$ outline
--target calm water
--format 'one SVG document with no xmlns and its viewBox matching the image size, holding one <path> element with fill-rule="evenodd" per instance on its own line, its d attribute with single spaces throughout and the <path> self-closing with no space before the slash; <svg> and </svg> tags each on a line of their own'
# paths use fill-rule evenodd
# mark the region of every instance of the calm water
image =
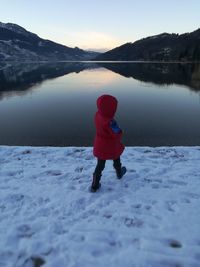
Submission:
<svg viewBox="0 0 200 267">
<path fill-rule="evenodd" d="M 127 145 L 147 145 L 151 146 L 170 145 L 200 145 L 200 66 L 191 64 L 131 63 L 103 63 L 99 64 L 83 63 L 56 63 L 52 64 L 44 64 L 0 65 L 0 145 L 33 145 L 40 146 L 44 145 L 63 146 L 92 146 L 95 131 L 93 121 L 96 108 L 96 98 L 103 94 L 112 94 L 118 98 L 119 104 L 116 118 L 124 132 L 123 142 Z"/>
</svg>

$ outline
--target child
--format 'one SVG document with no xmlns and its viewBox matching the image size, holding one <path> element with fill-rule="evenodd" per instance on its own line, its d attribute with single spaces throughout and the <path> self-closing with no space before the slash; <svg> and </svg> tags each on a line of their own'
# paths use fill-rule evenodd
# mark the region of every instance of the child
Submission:
<svg viewBox="0 0 200 267">
<path fill-rule="evenodd" d="M 96 192 L 101 186 L 100 181 L 103 169 L 104 169 L 106 160 L 113 160 L 113 165 L 116 171 L 117 178 L 121 179 L 126 172 L 126 167 L 121 167 L 120 156 L 124 149 L 124 145 L 120 142 L 122 135 L 122 131 L 119 127 L 114 119 L 114 117 L 117 107 L 118 102 L 116 98 L 110 95 L 101 95 L 97 100 L 97 105 L 98 111 L 96 112 L 95 119 L 96 133 L 94 143 L 93 153 L 96 158 L 97 156 L 97 164 L 95 170 L 93 174 L 93 179 L 91 189 L 92 192 Z"/>
</svg>

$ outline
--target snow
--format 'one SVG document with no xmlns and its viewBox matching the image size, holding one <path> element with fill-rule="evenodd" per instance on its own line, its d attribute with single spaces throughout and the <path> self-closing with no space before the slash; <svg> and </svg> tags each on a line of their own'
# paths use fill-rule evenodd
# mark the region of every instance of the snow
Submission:
<svg viewBox="0 0 200 267">
<path fill-rule="evenodd" d="M 158 35 L 154 35 L 156 36 L 150 36 L 149 39 L 157 39 L 158 37 Z"/>
<path fill-rule="evenodd" d="M 59 148 L 47 147 L 18 147 L 0 146 L 0 267 L 30 267 L 34 266 L 63 267 L 88 267 L 93 266 L 134 267 L 196 267 L 200 266 L 200 147 L 127 147 L 122 157 L 122 162 L 127 168 L 127 174 L 120 180 L 116 179 L 112 165 L 112 161 L 108 161 L 101 180 L 102 186 L 98 193 L 89 193 L 89 188 L 96 161 L 92 154 L 92 147 L 74 147 Z"/>
<path fill-rule="evenodd" d="M 9 57 L 10 56 L 3 52 L 0 52 L 0 55 L 2 59 L 6 59 L 7 58 L 8 60 Z M 2 69 L 0 66 L 0 71 Z"/>
<path fill-rule="evenodd" d="M 0 50 L 4 57 L 10 60 L 11 60 L 15 61 L 19 56 L 20 54 L 21 58 L 33 60 L 33 58 L 38 58 L 37 54 L 34 52 L 28 50 L 24 48 L 20 48 L 19 45 L 21 43 L 26 43 L 21 41 L 20 41 L 17 39 L 13 40 L 4 41 L 6 40 L 0 40 Z"/>
<path fill-rule="evenodd" d="M 29 36 L 30 34 L 34 36 L 38 36 L 37 35 L 27 31 L 27 30 L 20 26 L 16 24 L 12 23 L 4 23 L 0 22 L 0 28 L 2 28 L 12 31 L 16 33 L 21 34 L 25 36 Z"/>
<path fill-rule="evenodd" d="M 41 41 L 39 41 L 38 44 L 38 46 L 43 47 L 41 46 L 45 46 L 45 43 Z"/>
</svg>

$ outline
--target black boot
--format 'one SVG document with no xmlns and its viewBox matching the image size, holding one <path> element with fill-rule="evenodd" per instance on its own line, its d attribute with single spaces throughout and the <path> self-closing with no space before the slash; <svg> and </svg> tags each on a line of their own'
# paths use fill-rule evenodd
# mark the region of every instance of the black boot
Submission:
<svg viewBox="0 0 200 267">
<path fill-rule="evenodd" d="M 117 178 L 120 179 L 123 177 L 127 170 L 126 171 L 126 167 L 122 166 L 124 167 L 121 167 L 117 169 L 118 168 L 115 169 L 116 171 Z"/>
<path fill-rule="evenodd" d="M 116 172 L 117 178 L 120 179 L 123 177 L 126 172 L 126 167 L 121 167 L 121 163 L 120 158 L 116 159 L 115 159 L 113 163 L 113 166 Z"/>
<path fill-rule="evenodd" d="M 91 188 L 91 192 L 95 192 L 101 187 L 100 178 L 101 180 L 101 175 L 96 175 L 94 172 L 93 176 L 93 180 Z"/>
</svg>

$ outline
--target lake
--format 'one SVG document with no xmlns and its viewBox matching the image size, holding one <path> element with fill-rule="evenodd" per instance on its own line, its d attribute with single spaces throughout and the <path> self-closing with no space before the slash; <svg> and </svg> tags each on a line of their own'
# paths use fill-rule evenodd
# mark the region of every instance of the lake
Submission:
<svg viewBox="0 0 200 267">
<path fill-rule="evenodd" d="M 200 145 L 200 65 L 189 63 L 126 63 L 120 62 L 116 63 L 106 62 L 97 63 L 93 62 L 62 62 L 58 63 L 30 63 L 22 64 L 0 63 L 0 145 L 22 145 L 45 146 L 92 146 L 95 132 L 94 123 L 94 115 L 96 111 L 96 99 L 103 94 L 110 94 L 115 96 L 119 102 L 116 117 L 119 125 L 124 130 L 123 143 L 128 146 L 149 146 Z"/>
</svg>

